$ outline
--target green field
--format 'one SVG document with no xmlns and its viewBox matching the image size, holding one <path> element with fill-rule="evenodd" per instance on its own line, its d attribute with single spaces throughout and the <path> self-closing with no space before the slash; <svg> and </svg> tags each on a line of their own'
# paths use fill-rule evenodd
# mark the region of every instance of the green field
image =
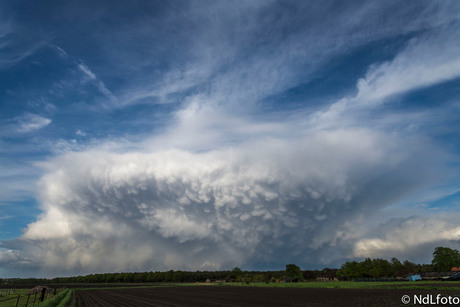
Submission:
<svg viewBox="0 0 460 307">
<path fill-rule="evenodd" d="M 8 295 L 0 295 L 0 306 L 5 307 L 14 307 L 16 304 L 17 298 L 19 294 L 20 297 L 18 305 L 19 306 L 24 306 L 26 303 L 29 289 L 12 289 L 13 293 L 12 293 Z M 33 295 L 31 295 L 30 299 L 33 301 Z M 0 290 L 3 292 L 6 290 Z"/>
<path fill-rule="evenodd" d="M 35 294 L 28 295 L 28 291 L 31 289 L 14 289 L 12 294 L 0 296 L 0 307 L 12 307 L 16 306 L 17 298 L 19 295 L 19 300 L 17 306 L 26 306 L 24 305 L 32 306 L 34 301 Z M 70 299 L 70 289 L 66 289 L 56 294 L 56 296 L 51 295 L 45 299 L 43 303 L 38 303 L 39 298 L 41 294 L 37 294 L 35 304 L 35 306 L 50 307 L 59 306 L 59 304 L 67 295 Z"/>
</svg>

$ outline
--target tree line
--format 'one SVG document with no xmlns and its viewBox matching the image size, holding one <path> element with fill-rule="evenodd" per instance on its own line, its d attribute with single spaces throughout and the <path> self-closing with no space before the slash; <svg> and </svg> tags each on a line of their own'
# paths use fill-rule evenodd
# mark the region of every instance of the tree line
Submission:
<svg viewBox="0 0 460 307">
<path fill-rule="evenodd" d="M 63 284 L 74 283 L 164 283 L 178 283 L 216 281 L 239 282 L 267 282 L 276 279 L 282 279 L 286 273 L 285 271 L 244 271 L 237 267 L 231 270 L 211 271 L 191 271 L 171 270 L 164 272 L 159 271 L 141 272 L 130 272 L 110 273 L 92 274 L 80 276 L 66 277 L 59 277 L 50 279 L 22 278 L 16 278 L 0 279 L 0 285 L 5 283 L 12 284 L 36 284 L 59 283 Z"/>
<path fill-rule="evenodd" d="M 339 278 L 351 280 L 361 278 L 371 278 L 405 276 L 417 273 L 432 272 L 446 272 L 451 271 L 452 267 L 460 267 L 460 253 L 458 250 L 445 247 L 436 247 L 433 253 L 433 259 L 431 264 L 416 264 L 406 260 L 403 263 L 396 258 L 392 258 L 390 261 L 383 259 L 372 259 L 368 258 L 360 262 L 356 261 L 346 262 L 337 273 Z"/>
<path fill-rule="evenodd" d="M 275 271 L 244 271 L 237 267 L 231 270 L 211 271 L 191 271 L 171 270 L 164 272 L 157 271 L 90 274 L 82 276 L 64 277 L 59 277 L 51 279 L 23 278 L 16 278 L 0 279 L 0 285 L 11 284 L 41 284 L 54 283 L 58 284 L 79 283 L 160 283 L 164 282 L 179 283 L 213 281 L 240 282 L 264 282 L 287 281 L 313 280 L 319 277 L 332 279 L 336 277 L 341 280 L 352 280 L 362 278 L 371 278 L 405 276 L 417 273 L 437 271 L 442 272 L 450 271 L 452 267 L 460 267 L 460 254 L 459 250 L 442 247 L 438 247 L 434 250 L 432 264 L 416 264 L 406 260 L 402 262 L 396 258 L 389 260 L 368 258 L 362 261 L 349 261 L 343 264 L 340 269 L 306 270 L 302 271 L 296 264 L 287 264 L 285 270 Z"/>
</svg>

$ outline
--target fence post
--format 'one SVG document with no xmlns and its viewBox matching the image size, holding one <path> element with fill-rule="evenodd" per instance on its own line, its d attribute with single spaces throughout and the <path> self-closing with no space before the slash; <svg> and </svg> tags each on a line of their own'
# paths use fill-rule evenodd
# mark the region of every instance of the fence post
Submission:
<svg viewBox="0 0 460 307">
<path fill-rule="evenodd" d="M 26 300 L 25 307 L 27 307 L 29 301 L 30 295 L 30 293 L 28 293 L 27 302 Z"/>
<path fill-rule="evenodd" d="M 33 306 L 35 306 L 36 299 L 37 293 L 37 291 L 34 296 L 34 299 Z"/>
<path fill-rule="evenodd" d="M 40 301 L 41 302 L 43 302 L 46 294 L 46 288 L 43 288 L 41 292 Z"/>
<path fill-rule="evenodd" d="M 15 307 L 17 307 L 19 302 L 20 296 L 19 294 L 16 301 Z"/>
</svg>

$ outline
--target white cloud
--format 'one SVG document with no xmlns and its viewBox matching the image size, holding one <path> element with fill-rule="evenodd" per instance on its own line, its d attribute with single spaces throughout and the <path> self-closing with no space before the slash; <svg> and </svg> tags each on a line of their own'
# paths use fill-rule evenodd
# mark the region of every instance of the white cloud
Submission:
<svg viewBox="0 0 460 307">
<path fill-rule="evenodd" d="M 92 80 L 96 79 L 96 77 L 94 73 L 85 65 L 83 63 L 79 63 L 81 64 L 78 64 L 78 68 L 85 74 L 88 79 Z"/>
<path fill-rule="evenodd" d="M 43 37 L 43 33 L 35 33 L 35 36 L 21 35 L 21 27 L 16 24 L 10 16 L 5 17 L 0 14 L 1 21 L 0 22 L 0 69 L 7 69 L 13 66 L 32 55 L 46 44 L 46 41 Z"/>
<path fill-rule="evenodd" d="M 458 248 L 460 245 L 460 228 L 457 221 L 459 217 L 457 213 L 446 215 L 441 213 L 430 217 L 425 218 L 419 217 L 415 217 L 392 219 L 384 224 L 380 225 L 380 229 L 376 230 L 381 233 L 374 237 L 359 239 L 354 245 L 354 252 L 353 256 L 361 258 L 365 257 L 380 258 L 398 257 L 404 259 L 410 259 L 414 261 L 426 263 L 431 261 L 431 254 L 435 247 L 440 246 L 450 246 Z"/>
<path fill-rule="evenodd" d="M 346 232 L 353 220 L 380 209 L 425 183 L 432 171 L 426 161 L 430 155 L 426 152 L 414 159 L 418 144 L 392 138 L 364 129 L 321 132 L 289 141 L 269 138 L 230 148 L 199 153 L 175 150 L 116 154 L 91 150 L 78 153 L 69 153 L 46 163 L 47 174 L 41 179 L 41 200 L 44 212 L 37 221 L 29 225 L 23 236 L 11 243 L 32 261 L 39 262 L 42 270 L 48 274 L 71 272 L 160 269 L 203 269 L 228 268 L 235 265 L 291 261 L 292 254 L 300 261 L 315 261 L 329 249 L 346 250 L 342 244 L 351 238 Z"/>
<path fill-rule="evenodd" d="M 428 32 L 428 33 L 410 41 L 407 47 L 397 54 L 393 60 L 371 66 L 366 75 L 357 81 L 357 94 L 352 97 L 345 97 L 331 105 L 327 110 L 317 112 L 312 119 L 312 124 L 318 126 L 336 125 L 338 119 L 343 119 L 340 123 L 349 118 L 351 113 L 358 112 L 363 109 L 372 109 L 384 102 L 391 103 L 391 98 L 398 95 L 403 95 L 415 90 L 451 80 L 460 77 L 460 56 L 458 52 L 460 45 L 460 41 L 450 39 L 458 34 L 458 22 L 450 26 Z"/>
<path fill-rule="evenodd" d="M 49 119 L 36 114 L 29 113 L 27 112 L 20 116 L 15 118 L 15 120 L 17 123 L 15 130 L 20 133 L 26 133 L 41 129 L 41 128 L 45 127 L 51 123 L 52 121 Z"/>
<path fill-rule="evenodd" d="M 214 3 L 209 7 L 193 2 L 185 18 L 176 14 L 167 15 L 161 23 L 148 19 L 137 22 L 134 29 L 130 29 L 121 34 L 131 36 L 141 32 L 140 47 L 148 55 L 138 59 L 129 52 L 123 60 L 131 71 L 134 58 L 139 64 L 138 69 L 148 70 L 156 73 L 145 75 L 140 79 L 133 79 L 133 84 L 126 87 L 117 103 L 123 105 L 151 101 L 155 103 L 176 102 L 176 95 L 182 97 L 199 88 L 213 103 L 221 103 L 238 108 L 247 108 L 262 98 L 279 93 L 297 84 L 307 83 L 317 76 L 318 70 L 337 56 L 369 43 L 387 38 L 406 35 L 447 25 L 458 17 L 452 11 L 452 5 L 441 3 L 425 3 L 420 7 L 389 1 L 370 1 L 359 6 L 345 5 L 339 8 L 332 3 L 317 5 L 298 3 L 293 11 L 275 2 L 241 4 Z M 164 73 L 158 75 L 156 66 L 149 67 L 158 55 L 149 53 L 143 41 L 158 41 L 158 28 L 166 33 L 161 39 L 163 48 L 167 50 L 181 50 L 162 56 L 165 65 L 172 66 Z M 100 37 L 110 48 L 125 49 L 114 42 L 106 42 L 107 37 Z M 195 27 L 181 26 L 193 23 Z M 176 30 L 172 35 L 168 35 L 171 29 Z"/>
<path fill-rule="evenodd" d="M 421 37 L 410 42 L 409 46 L 399 54 L 393 60 L 371 68 L 368 72 L 365 78 L 359 80 L 357 86 L 359 91 L 356 99 L 364 103 L 369 103 L 381 100 L 394 95 L 404 93 L 416 89 L 432 85 L 456 78 L 460 76 L 460 56 L 458 52 L 460 45 L 460 41 L 450 39 L 458 33 L 458 23 L 449 28 L 438 31 L 434 31 L 425 37 Z"/>
<path fill-rule="evenodd" d="M 68 58 L 68 54 L 61 48 L 58 46 L 55 45 L 53 46 L 58 53 L 60 57 L 64 59 Z"/>
<path fill-rule="evenodd" d="M 84 80 L 87 81 L 93 82 L 96 86 L 100 93 L 101 93 L 105 96 L 111 100 L 115 99 L 115 97 L 113 94 L 106 86 L 102 81 L 98 79 L 94 73 L 90 70 L 88 66 L 81 62 L 77 66 L 80 71 L 83 72 L 84 76 L 85 76 Z"/>
<path fill-rule="evenodd" d="M 86 136 L 86 133 L 83 131 L 79 129 L 77 130 L 76 130 L 75 134 L 79 136 Z"/>
<path fill-rule="evenodd" d="M 163 134 L 151 137 L 144 142 L 144 146 L 154 149 L 165 148 L 173 148 L 190 150 L 195 151 L 215 149 L 224 146 L 228 146 L 232 144 L 237 144 L 243 141 L 247 142 L 265 137 L 283 137 L 297 135 L 295 123 L 286 123 L 274 121 L 262 120 L 258 121 L 250 118 L 242 114 L 235 114 L 230 110 L 223 106 L 214 104 L 205 97 L 199 96 L 191 96 L 187 102 L 186 107 L 176 112 L 174 119 Z"/>
</svg>

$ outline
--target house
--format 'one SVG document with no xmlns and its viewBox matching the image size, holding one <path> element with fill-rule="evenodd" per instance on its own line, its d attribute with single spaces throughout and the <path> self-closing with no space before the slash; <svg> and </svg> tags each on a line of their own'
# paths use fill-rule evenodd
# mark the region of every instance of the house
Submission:
<svg viewBox="0 0 460 307">
<path fill-rule="evenodd" d="M 453 272 L 460 272 L 460 267 L 452 267 L 451 270 Z"/>
</svg>

